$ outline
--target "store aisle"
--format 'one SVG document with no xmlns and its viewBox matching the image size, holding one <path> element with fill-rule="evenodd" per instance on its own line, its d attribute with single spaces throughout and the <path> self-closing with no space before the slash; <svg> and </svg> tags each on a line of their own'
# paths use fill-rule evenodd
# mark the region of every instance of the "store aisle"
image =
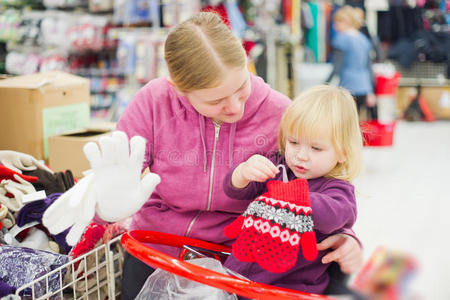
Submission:
<svg viewBox="0 0 450 300">
<path fill-rule="evenodd" d="M 419 299 L 450 299 L 450 287 L 448 280 L 450 265 L 450 206 L 450 122 L 443 121 L 431 123 L 410 123 L 402 121 L 396 125 L 394 147 L 382 148 L 364 148 L 363 154 L 365 165 L 365 170 L 355 183 L 359 208 L 359 213 L 355 231 L 364 244 L 366 261 L 376 247 L 382 245 L 394 250 L 400 250 L 414 255 L 420 264 L 420 270 L 410 283 L 409 287 Z"/>
</svg>

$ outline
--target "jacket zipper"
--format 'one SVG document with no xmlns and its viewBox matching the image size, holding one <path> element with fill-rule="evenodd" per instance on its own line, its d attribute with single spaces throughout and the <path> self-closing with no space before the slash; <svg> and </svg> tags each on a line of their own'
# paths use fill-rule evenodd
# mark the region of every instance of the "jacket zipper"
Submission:
<svg viewBox="0 0 450 300">
<path fill-rule="evenodd" d="M 219 137 L 220 129 L 220 124 L 217 123 L 213 121 L 215 132 L 214 144 L 213 149 L 211 166 L 210 179 L 209 191 L 208 198 L 207 209 L 205 210 L 209 211 L 211 207 L 212 197 L 213 180 L 215 163 L 215 157 L 217 142 Z M 186 232 L 186 236 L 189 236 L 191 230 L 196 220 L 197 220 L 201 213 L 201 211 L 200 210 L 190 223 Z"/>
</svg>

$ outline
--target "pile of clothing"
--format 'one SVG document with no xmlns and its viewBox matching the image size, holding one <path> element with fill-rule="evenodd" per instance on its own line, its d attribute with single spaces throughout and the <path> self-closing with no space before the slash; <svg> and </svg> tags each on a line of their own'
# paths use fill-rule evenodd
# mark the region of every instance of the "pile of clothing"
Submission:
<svg viewBox="0 0 450 300">
<path fill-rule="evenodd" d="M 87 228 L 78 244 L 71 248 L 65 240 L 70 228 L 53 236 L 42 223 L 42 216 L 49 206 L 64 193 L 74 186 L 76 182 L 70 170 L 62 172 L 55 172 L 30 155 L 14 151 L 4 150 L 0 152 L 0 297 L 15 293 L 18 288 L 44 275 L 93 249 L 106 235 L 111 238 L 112 232 L 117 230 L 116 226 L 108 230 L 109 224 L 101 225 L 93 223 Z M 57 273 L 49 278 L 48 287 L 51 292 L 61 289 L 59 276 L 65 276 L 66 271 L 61 274 Z M 46 286 L 35 285 L 35 295 L 46 294 Z M 31 295 L 31 290 L 25 290 L 21 296 Z"/>
</svg>

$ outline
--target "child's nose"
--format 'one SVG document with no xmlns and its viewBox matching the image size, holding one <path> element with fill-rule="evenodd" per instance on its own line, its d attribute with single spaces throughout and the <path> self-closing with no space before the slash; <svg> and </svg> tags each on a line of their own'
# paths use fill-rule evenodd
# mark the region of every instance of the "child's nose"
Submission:
<svg viewBox="0 0 450 300">
<path fill-rule="evenodd" d="M 307 161 L 309 159 L 309 155 L 308 150 L 306 146 L 302 146 L 302 148 L 301 146 L 297 153 L 297 159 L 303 161 Z"/>
</svg>

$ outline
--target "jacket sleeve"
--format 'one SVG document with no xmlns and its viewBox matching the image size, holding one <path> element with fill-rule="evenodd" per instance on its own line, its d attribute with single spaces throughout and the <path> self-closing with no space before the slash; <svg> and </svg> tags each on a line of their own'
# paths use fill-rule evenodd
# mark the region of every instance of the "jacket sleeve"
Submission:
<svg viewBox="0 0 450 300">
<path fill-rule="evenodd" d="M 310 192 L 310 198 L 313 215 L 314 226 L 315 230 L 325 234 L 329 234 L 341 232 L 348 234 L 352 232 L 351 229 L 356 220 L 357 211 L 353 185 L 342 180 L 330 180 L 323 185 L 320 190 L 314 192 Z"/>
<path fill-rule="evenodd" d="M 234 171 L 237 166 L 228 171 L 228 172 L 224 179 L 223 186 L 224 191 L 227 196 L 234 199 L 243 200 L 252 200 L 259 196 L 259 195 L 263 194 L 266 189 L 266 182 L 250 182 L 246 187 L 242 188 L 236 188 L 232 185 L 231 180 L 232 175 Z"/>
<path fill-rule="evenodd" d="M 225 177 L 223 184 L 223 188 L 226 195 L 231 198 L 241 200 L 252 200 L 261 195 L 267 191 L 267 182 L 273 179 L 270 179 L 265 182 L 251 182 L 244 188 L 239 189 L 234 187 L 231 182 L 231 178 L 235 168 L 239 165 L 235 165 L 232 169 L 230 169 Z M 283 158 L 278 152 L 272 152 L 267 155 L 267 159 L 271 160 L 274 165 L 277 165 L 281 163 Z M 280 180 L 281 172 L 275 179 L 276 180 Z"/>
<path fill-rule="evenodd" d="M 154 140 L 153 138 L 154 126 L 153 122 L 154 104 L 151 93 L 151 85 L 147 84 L 135 95 L 124 111 L 117 124 L 116 129 L 125 132 L 130 140 L 134 136 L 140 136 L 146 139 L 146 147 L 145 160 L 143 166 L 143 170 L 151 165 L 153 160 L 153 144 Z"/>
</svg>

